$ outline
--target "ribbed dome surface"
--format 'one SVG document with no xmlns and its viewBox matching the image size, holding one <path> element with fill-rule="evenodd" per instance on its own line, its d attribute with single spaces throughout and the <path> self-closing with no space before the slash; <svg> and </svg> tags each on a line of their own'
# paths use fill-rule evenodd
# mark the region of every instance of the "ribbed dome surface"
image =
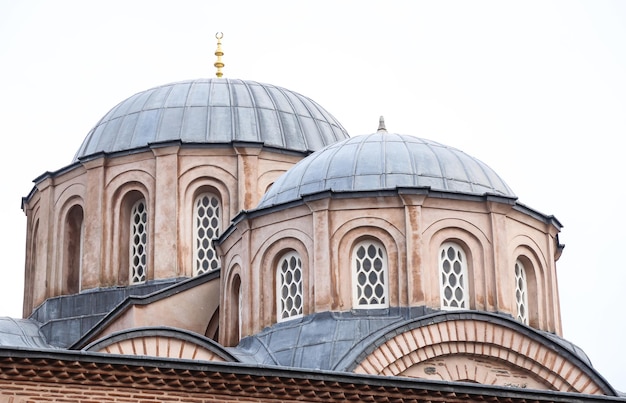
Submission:
<svg viewBox="0 0 626 403">
<path fill-rule="evenodd" d="M 515 197 L 512 191 L 494 171 L 482 162 L 457 149 L 431 141 L 412 136 L 379 132 L 369 135 L 356 136 L 329 146 L 309 156 L 297 164 L 277 180 L 259 203 L 258 209 L 295 200 L 304 195 L 326 190 L 341 191 L 367 191 L 389 189 L 400 187 L 428 187 L 432 190 L 479 195 L 488 194 Z"/>
<path fill-rule="evenodd" d="M 39 328 L 40 325 L 37 321 L 29 319 L 15 319 L 7 317 L 2 317 L 0 320 L 0 347 L 6 346 L 24 348 L 54 348 L 47 343 Z"/>
<path fill-rule="evenodd" d="M 305 96 L 280 87 L 256 82 L 233 79 L 199 79 L 164 85 L 138 93 L 123 101 L 108 112 L 89 133 L 75 156 L 75 160 L 100 152 L 108 153 L 131 150 L 147 146 L 152 143 L 177 140 L 186 143 L 229 143 L 234 141 L 261 142 L 268 146 L 303 152 L 319 150 L 325 146 L 347 138 L 347 132 L 335 118 L 318 104 Z"/>
</svg>

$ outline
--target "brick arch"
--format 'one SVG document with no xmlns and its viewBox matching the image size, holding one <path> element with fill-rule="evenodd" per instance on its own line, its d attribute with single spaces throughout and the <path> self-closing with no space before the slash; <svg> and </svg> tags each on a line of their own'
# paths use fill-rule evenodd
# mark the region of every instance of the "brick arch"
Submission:
<svg viewBox="0 0 626 403">
<path fill-rule="evenodd" d="M 242 330 L 240 320 L 242 313 L 243 306 L 240 306 L 240 295 L 249 285 L 244 283 L 242 279 L 242 272 L 241 268 L 242 264 L 241 256 L 237 255 L 236 258 L 229 262 L 227 268 L 223 270 L 222 282 L 223 286 L 220 301 L 220 308 L 222 317 L 220 318 L 219 341 L 226 346 L 233 346 L 237 345 L 242 337 Z"/>
<path fill-rule="evenodd" d="M 104 201 L 106 207 L 102 210 L 106 213 L 104 221 L 104 240 L 103 249 L 105 260 L 102 265 L 102 273 L 98 276 L 100 285 L 128 285 L 128 228 L 130 217 L 130 211 L 133 203 L 142 198 L 145 199 L 148 215 L 148 249 L 147 280 L 153 279 L 153 252 L 152 245 L 154 245 L 154 213 L 155 209 L 154 192 L 155 185 L 153 176 L 141 170 L 130 170 L 115 176 L 106 186 L 106 193 Z"/>
<path fill-rule="evenodd" d="M 492 245 L 490 240 L 480 227 L 465 220 L 454 218 L 446 218 L 438 221 L 427 228 L 424 232 L 425 251 L 423 261 L 426 268 L 422 277 L 426 299 L 432 306 L 441 307 L 441 277 L 439 271 L 439 255 L 441 246 L 446 242 L 452 242 L 458 245 L 464 252 L 466 257 L 468 281 L 467 290 L 469 297 L 469 305 L 471 309 L 487 310 L 493 309 L 487 297 L 489 286 L 486 281 L 489 269 L 494 265 L 491 251 Z"/>
<path fill-rule="evenodd" d="M 199 193 L 199 189 L 204 188 L 210 188 L 220 196 L 223 206 L 224 213 L 222 223 L 225 229 L 234 215 L 238 212 L 237 187 L 237 178 L 223 168 L 212 166 L 198 166 L 184 172 L 179 179 L 179 190 L 180 188 L 179 202 L 181 205 L 181 210 L 187 214 L 185 217 L 191 216 L 187 211 L 192 204 L 195 196 Z"/>
<path fill-rule="evenodd" d="M 527 288 L 529 304 L 529 324 L 534 327 L 546 330 L 554 330 L 560 328 L 555 319 L 555 312 L 558 312 L 558 306 L 555 306 L 554 298 L 551 292 L 550 277 L 547 263 L 539 248 L 532 239 L 525 236 L 519 236 L 514 238 L 510 254 L 511 258 L 510 270 L 513 270 L 515 262 L 519 260 L 523 263 L 526 271 L 527 279 Z"/>
<path fill-rule="evenodd" d="M 54 258 L 53 270 L 50 277 L 51 291 L 52 295 L 73 294 L 80 292 L 80 262 L 82 258 L 80 246 L 83 235 L 81 228 L 85 219 L 85 204 L 84 195 L 85 187 L 81 184 L 72 184 L 63 190 L 55 202 L 55 217 Z"/>
<path fill-rule="evenodd" d="M 262 173 L 258 179 L 258 189 L 257 200 L 261 200 L 263 196 L 269 189 L 277 179 L 287 171 L 287 169 L 273 169 Z"/>
<path fill-rule="evenodd" d="M 144 356 L 226 362 L 237 362 L 235 358 L 216 343 L 209 339 L 180 329 L 154 328 L 142 328 L 121 332 L 108 336 L 91 344 L 85 348 L 86 351 L 135 356 Z"/>
<path fill-rule="evenodd" d="M 269 237 L 257 251 L 252 260 L 252 264 L 254 275 L 250 280 L 261 285 L 261 295 L 268 297 L 258 308 L 262 309 L 265 318 L 270 319 L 270 323 L 277 323 L 276 278 L 276 267 L 281 256 L 288 251 L 295 251 L 299 255 L 302 262 L 303 288 L 304 297 L 303 310 L 306 315 L 309 311 L 313 297 L 314 288 L 309 280 L 313 266 L 312 255 L 308 252 L 313 250 L 313 242 L 309 235 L 296 229 L 286 229 L 278 232 Z"/>
<path fill-rule="evenodd" d="M 179 198 L 178 237 L 180 241 L 180 252 L 178 257 L 179 265 L 179 274 L 186 276 L 192 276 L 194 272 L 193 266 L 195 262 L 194 251 L 195 238 L 194 231 L 194 210 L 195 197 L 204 192 L 213 193 L 220 200 L 220 233 L 227 228 L 234 213 L 237 209 L 237 199 L 236 194 L 237 184 L 236 179 L 217 168 L 203 166 L 187 171 L 179 180 L 180 193 Z"/>
<path fill-rule="evenodd" d="M 421 326 L 409 326 L 402 332 L 397 329 L 373 342 L 366 354 L 362 354 L 352 369 L 356 373 L 389 376 L 419 376 L 418 369 L 428 363 L 437 363 L 438 367 L 449 366 L 446 370 L 439 372 L 440 379 L 447 381 L 469 381 L 507 386 L 504 377 L 497 378 L 488 373 L 484 365 L 479 365 L 476 360 L 481 360 L 504 367 L 511 373 L 526 376 L 535 388 L 542 384 L 545 389 L 592 394 L 613 394 L 611 388 L 589 367 L 575 359 L 570 358 L 563 348 L 559 348 L 542 341 L 540 337 L 532 337 L 522 332 L 514 326 L 506 326 L 496 320 L 479 320 L 475 318 L 424 321 Z M 471 358 L 462 365 L 457 361 L 458 357 Z M 474 362 L 472 368 L 467 368 L 468 362 Z"/>
<path fill-rule="evenodd" d="M 406 262 L 401 258 L 406 250 L 405 235 L 387 220 L 376 217 L 360 217 L 343 222 L 332 235 L 330 241 L 332 253 L 331 260 L 331 265 L 335 268 L 337 280 L 333 285 L 333 293 L 336 297 L 333 303 L 333 309 L 352 309 L 352 249 L 360 241 L 366 239 L 376 240 L 384 246 L 387 256 L 389 302 L 390 306 L 397 306 L 403 304 L 408 298 L 406 289 L 400 280 L 406 271 Z"/>
<path fill-rule="evenodd" d="M 486 357 L 476 357 L 470 354 L 458 353 L 452 355 L 441 356 L 421 362 L 410 367 L 399 375 L 406 377 L 444 381 L 452 379 L 459 381 L 487 385 L 494 385 L 541 390 L 555 390 L 550 384 L 534 374 L 529 374 L 524 370 L 512 367 L 502 360 Z"/>
</svg>

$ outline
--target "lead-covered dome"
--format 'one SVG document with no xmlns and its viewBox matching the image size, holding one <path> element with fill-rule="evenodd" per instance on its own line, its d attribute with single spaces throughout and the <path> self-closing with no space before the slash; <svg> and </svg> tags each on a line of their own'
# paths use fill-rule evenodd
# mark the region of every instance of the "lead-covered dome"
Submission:
<svg viewBox="0 0 626 403">
<path fill-rule="evenodd" d="M 97 153 L 112 153 L 142 148 L 152 143 L 171 141 L 180 141 L 184 143 L 204 143 L 259 142 L 272 147 L 302 152 L 312 152 L 348 137 L 347 132 L 333 116 L 313 100 L 295 92 L 277 86 L 250 81 L 234 79 L 198 79 L 164 85 L 138 93 L 123 101 L 108 112 L 88 134 L 75 156 L 75 160 Z"/>
<path fill-rule="evenodd" d="M 505 182 L 487 165 L 459 150 L 436 142 L 407 135 L 393 134 L 381 131 L 370 135 L 356 136 L 329 146 L 309 156 L 297 164 L 278 179 L 260 201 L 258 209 L 295 200 L 307 194 L 330 190 L 339 192 L 350 191 L 372 191 L 405 187 L 429 188 L 432 190 L 477 195 L 491 194 L 509 197 L 516 197 Z"/>
</svg>

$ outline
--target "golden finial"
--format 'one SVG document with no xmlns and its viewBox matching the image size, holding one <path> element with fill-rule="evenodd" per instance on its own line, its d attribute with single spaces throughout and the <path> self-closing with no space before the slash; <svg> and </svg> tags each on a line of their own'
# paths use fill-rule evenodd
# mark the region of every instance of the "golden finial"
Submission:
<svg viewBox="0 0 626 403">
<path fill-rule="evenodd" d="M 219 79 L 223 76 L 222 69 L 224 67 L 224 63 L 222 61 L 222 57 L 224 54 L 221 47 L 221 40 L 223 37 L 223 33 L 221 32 L 217 32 L 215 36 L 217 40 L 217 48 L 215 52 L 215 56 L 217 57 L 216 63 L 215 61 L 214 66 L 217 70 L 216 75 Z"/>
<path fill-rule="evenodd" d="M 380 116 L 379 121 L 378 132 L 387 132 L 385 125 L 384 118 L 383 116 Z"/>
</svg>

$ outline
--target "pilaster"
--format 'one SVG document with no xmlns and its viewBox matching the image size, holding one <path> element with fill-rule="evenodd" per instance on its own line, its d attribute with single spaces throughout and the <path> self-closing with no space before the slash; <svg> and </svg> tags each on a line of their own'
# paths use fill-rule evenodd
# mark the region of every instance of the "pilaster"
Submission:
<svg viewBox="0 0 626 403">
<path fill-rule="evenodd" d="M 238 211 L 251 209 L 255 207 L 258 202 L 257 198 L 258 192 L 259 164 L 258 159 L 262 149 L 262 144 L 253 143 L 249 145 L 245 144 L 234 144 L 233 146 L 237 154 L 237 162 L 238 170 L 237 174 L 238 188 Z"/>
<path fill-rule="evenodd" d="M 491 232 L 492 265 L 486 265 L 484 268 L 484 306 L 481 306 L 477 303 L 476 309 L 500 312 L 508 312 L 515 316 L 516 310 L 513 285 L 515 284 L 514 267 L 514 263 L 509 255 L 509 246 L 507 230 L 507 215 L 512 209 L 512 204 L 502 203 L 495 201 L 488 201 L 487 206 L 490 214 Z"/>
<path fill-rule="evenodd" d="M 178 157 L 179 145 L 160 147 L 153 147 L 152 150 L 156 158 L 155 168 L 154 221 L 153 231 L 154 235 L 153 258 L 153 279 L 161 279 L 174 277 L 178 275 L 177 253 L 178 247 L 177 231 L 178 217 L 177 201 L 178 197 Z"/>
<path fill-rule="evenodd" d="M 308 282 L 307 293 L 310 297 L 309 302 L 309 306 L 316 312 L 320 312 L 335 309 L 338 305 L 338 301 L 333 302 L 333 278 L 339 278 L 338 267 L 332 267 L 330 240 L 330 230 L 329 226 L 330 216 L 329 207 L 332 200 L 328 197 L 316 200 L 306 199 L 304 200 L 312 212 L 313 234 L 312 238 L 314 244 L 312 260 L 312 267 L 309 267 L 308 274 Z"/>
<path fill-rule="evenodd" d="M 33 282 L 33 306 L 37 306 L 42 303 L 45 299 L 51 296 L 50 283 L 52 278 L 53 258 L 53 251 L 51 245 L 54 234 L 53 211 L 54 202 L 53 195 L 54 191 L 53 180 L 49 177 L 45 177 L 37 182 L 36 186 L 40 194 L 40 201 L 38 230 L 34 242 L 36 248 L 36 252 L 34 256 L 34 262 L 35 268 Z"/>
<path fill-rule="evenodd" d="M 421 231 L 422 209 L 422 205 L 426 197 L 424 194 L 414 194 L 400 193 L 399 195 L 404 205 L 405 215 L 406 264 L 406 274 L 399 273 L 399 280 L 400 284 L 405 284 L 406 294 L 406 300 L 400 296 L 400 303 L 405 303 L 410 306 L 416 306 L 424 303 L 426 294 L 424 276 L 424 267 L 422 257 L 424 253 L 423 248 Z"/>
<path fill-rule="evenodd" d="M 83 249 L 81 269 L 81 290 L 112 285 L 116 283 L 116 270 L 103 263 L 107 249 L 111 245 L 105 241 L 105 229 L 107 224 L 112 225 L 106 222 L 106 215 L 104 211 L 105 167 L 105 157 L 82 162 L 86 172 L 85 186 L 86 190 L 85 195 Z"/>
</svg>

